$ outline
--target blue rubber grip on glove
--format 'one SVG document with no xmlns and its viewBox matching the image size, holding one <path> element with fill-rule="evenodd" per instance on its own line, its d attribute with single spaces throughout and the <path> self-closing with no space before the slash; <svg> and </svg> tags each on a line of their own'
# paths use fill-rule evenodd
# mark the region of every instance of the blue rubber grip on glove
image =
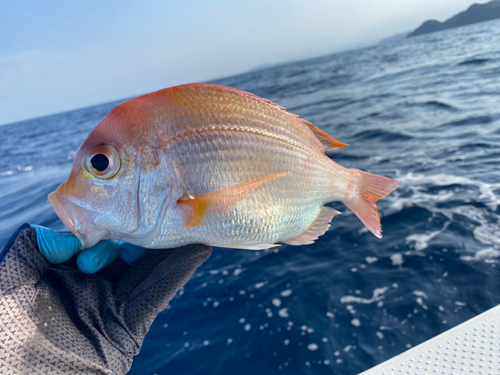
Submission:
<svg viewBox="0 0 500 375">
<path fill-rule="evenodd" d="M 39 250 L 44 257 L 50 262 L 56 264 L 62 263 L 70 259 L 75 254 L 81 250 L 81 244 L 77 237 L 68 231 L 55 231 L 51 229 L 36 225 L 31 225 L 36 231 Z"/>
<path fill-rule="evenodd" d="M 107 266 L 119 256 L 128 264 L 131 265 L 140 258 L 147 249 L 127 243 L 110 240 L 101 241 L 92 247 L 82 251 L 80 242 L 77 237 L 68 231 L 57 231 L 44 227 L 36 225 L 31 225 L 36 231 L 38 244 L 40 253 L 50 262 L 56 264 L 64 263 L 79 252 L 77 259 L 77 266 L 83 272 L 89 274 L 94 273 Z"/>
<path fill-rule="evenodd" d="M 77 237 L 70 232 L 64 231 L 55 231 L 51 229 L 36 225 L 31 225 L 36 231 L 39 251 L 50 263 L 59 264 L 68 260 L 77 253 L 80 252 L 77 258 L 77 265 L 80 270 L 85 273 L 95 273 L 109 264 L 118 257 L 120 250 L 120 246 L 117 241 L 109 240 L 102 241 L 88 249 L 81 251 L 81 244 Z"/>
</svg>

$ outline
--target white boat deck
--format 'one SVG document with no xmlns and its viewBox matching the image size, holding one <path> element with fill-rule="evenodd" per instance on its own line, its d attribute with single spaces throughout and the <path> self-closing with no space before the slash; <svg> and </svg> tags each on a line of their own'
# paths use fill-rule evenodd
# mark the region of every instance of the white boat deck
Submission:
<svg viewBox="0 0 500 375">
<path fill-rule="evenodd" d="M 362 375 L 399 375 L 403 374 L 420 375 L 450 375 L 469 374 L 500 375 L 500 305 L 491 309 L 439 335 L 401 354 L 362 373 Z"/>
</svg>

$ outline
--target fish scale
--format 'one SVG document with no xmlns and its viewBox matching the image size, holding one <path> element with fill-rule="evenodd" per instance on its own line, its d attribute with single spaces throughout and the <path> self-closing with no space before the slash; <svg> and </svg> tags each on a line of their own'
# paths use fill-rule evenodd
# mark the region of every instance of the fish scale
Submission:
<svg viewBox="0 0 500 375">
<path fill-rule="evenodd" d="M 103 238 L 112 238 L 151 248 L 174 247 L 195 243 L 245 249 L 264 249 L 284 243 L 299 245 L 312 243 L 328 229 L 330 220 L 339 212 L 323 206 L 326 202 L 341 201 L 352 209 L 372 232 L 380 237 L 381 227 L 375 202 L 393 191 L 399 184 L 391 179 L 340 166 L 325 155 L 326 151 L 346 146 L 306 121 L 269 101 L 236 89 L 210 84 L 189 84 L 170 88 L 133 99 L 114 108 L 90 134 L 77 152 L 70 176 L 49 198 L 60 218 L 80 239 L 83 248 Z M 107 169 L 100 171 L 93 170 L 91 159 L 97 151 L 109 160 Z"/>
<path fill-rule="evenodd" d="M 282 138 L 270 138 L 263 132 L 241 132 L 238 127 L 231 130 L 226 126 L 224 131 L 216 131 L 186 136 L 169 143 L 169 152 L 175 156 L 177 163 L 183 165 L 179 169 L 185 185 L 189 186 L 193 195 L 198 196 L 262 176 L 282 171 L 291 171 L 291 176 L 277 179 L 259 187 L 242 199 L 234 210 L 223 211 L 213 218 L 218 230 L 203 226 L 196 230 L 198 238 L 216 237 L 212 239 L 220 244 L 245 236 L 247 241 L 260 242 L 275 242 L 280 240 L 279 234 L 285 238 L 299 234 L 308 228 L 317 217 L 320 206 L 330 199 L 330 192 L 323 188 L 325 181 L 330 183 L 332 169 L 328 164 L 330 160 L 323 156 L 324 162 L 309 172 L 304 165 L 309 157 L 313 157 L 312 152 L 306 152 L 307 148 L 297 150 L 291 146 L 292 142 Z M 233 227 L 237 229 L 224 237 L 223 228 L 235 218 L 241 220 Z M 300 205 L 292 205 L 297 196 L 301 201 Z M 244 126 L 249 128 L 250 118 Z M 239 152 L 232 150 L 236 144 Z M 273 160 L 281 160 L 277 165 Z M 269 223 L 282 223 L 274 226 Z M 305 217 L 304 212 L 310 213 Z M 280 209 L 287 206 L 286 210 Z"/>
</svg>

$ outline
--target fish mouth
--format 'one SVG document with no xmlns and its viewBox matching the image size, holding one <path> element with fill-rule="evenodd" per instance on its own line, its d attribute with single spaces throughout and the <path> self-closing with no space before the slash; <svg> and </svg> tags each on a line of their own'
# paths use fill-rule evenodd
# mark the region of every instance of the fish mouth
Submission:
<svg viewBox="0 0 500 375">
<path fill-rule="evenodd" d="M 98 243 L 100 240 L 109 235 L 109 231 L 96 228 L 93 220 L 96 216 L 97 212 L 91 211 L 76 204 L 57 191 L 49 194 L 48 199 L 54 210 L 59 218 L 68 229 L 77 237 L 81 244 L 81 250 L 91 247 Z"/>
</svg>

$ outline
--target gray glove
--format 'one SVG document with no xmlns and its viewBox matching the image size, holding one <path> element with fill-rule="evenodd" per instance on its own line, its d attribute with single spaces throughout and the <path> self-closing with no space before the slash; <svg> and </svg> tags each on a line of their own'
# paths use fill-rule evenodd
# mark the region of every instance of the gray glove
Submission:
<svg viewBox="0 0 500 375">
<path fill-rule="evenodd" d="M 179 289 L 184 286 L 196 270 L 211 254 L 211 248 L 203 245 L 192 245 L 177 249 L 148 250 L 136 263 L 130 266 L 119 258 L 103 270 L 91 275 L 82 274 L 71 262 L 53 266 L 39 253 L 35 229 L 25 225 L 19 229 L 0 253 L 0 374 L 125 374 L 130 368 L 134 356 L 140 352 L 143 340 L 158 313 L 164 310 Z"/>
</svg>

